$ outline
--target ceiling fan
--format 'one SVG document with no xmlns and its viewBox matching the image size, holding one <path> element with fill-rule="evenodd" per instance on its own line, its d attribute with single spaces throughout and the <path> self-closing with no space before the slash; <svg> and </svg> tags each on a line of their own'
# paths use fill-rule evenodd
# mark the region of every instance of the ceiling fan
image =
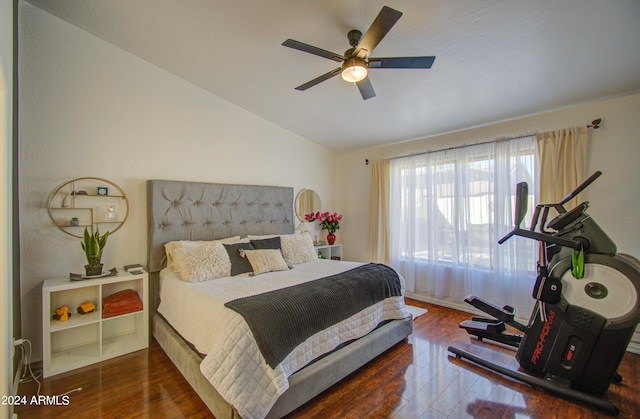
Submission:
<svg viewBox="0 0 640 419">
<path fill-rule="evenodd" d="M 355 29 L 348 32 L 347 36 L 351 47 L 343 55 L 332 52 L 291 39 L 284 41 L 281 45 L 342 63 L 341 67 L 335 69 L 295 88 L 297 90 L 303 91 L 335 76 L 340 73 L 344 80 L 356 84 L 364 100 L 375 97 L 375 92 L 368 76 L 368 69 L 430 69 L 436 56 L 402 57 L 392 57 L 378 58 L 370 57 L 371 53 L 402 15 L 402 13 L 384 5 L 380 12 L 364 35 L 360 31 Z"/>
</svg>

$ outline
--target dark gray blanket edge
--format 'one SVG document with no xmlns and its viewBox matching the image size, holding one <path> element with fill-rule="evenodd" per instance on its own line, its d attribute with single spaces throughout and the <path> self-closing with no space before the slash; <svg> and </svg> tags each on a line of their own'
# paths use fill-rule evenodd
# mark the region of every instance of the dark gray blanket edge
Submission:
<svg viewBox="0 0 640 419">
<path fill-rule="evenodd" d="M 370 263 L 341 273 L 290 287 L 227 302 L 225 306 L 239 313 L 246 321 L 266 362 L 271 368 L 275 368 L 293 349 L 312 335 L 352 316 L 368 307 L 393 296 L 401 296 L 401 283 L 397 273 L 386 265 Z"/>
</svg>

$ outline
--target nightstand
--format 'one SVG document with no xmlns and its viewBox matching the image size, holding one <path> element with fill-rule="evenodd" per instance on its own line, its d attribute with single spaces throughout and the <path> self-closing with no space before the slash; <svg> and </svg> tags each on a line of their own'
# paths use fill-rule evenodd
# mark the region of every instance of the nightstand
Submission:
<svg viewBox="0 0 640 419">
<path fill-rule="evenodd" d="M 47 377 L 112 358 L 148 347 L 149 336 L 148 315 L 148 274 L 144 272 L 137 274 L 132 274 L 123 270 L 114 276 L 74 281 L 66 277 L 48 279 L 44 281 L 42 290 L 43 350 L 43 376 Z M 102 317 L 102 299 L 125 289 L 135 290 L 142 302 L 143 310 L 107 318 Z M 66 321 L 59 321 L 52 318 L 54 311 L 63 305 L 68 306 L 71 317 Z M 95 304 L 95 310 L 87 314 L 78 314 L 77 307 L 86 300 Z"/>
<path fill-rule="evenodd" d="M 323 259 L 340 260 L 342 259 L 342 244 L 335 244 L 333 245 L 315 245 L 314 247 L 319 257 Z"/>
</svg>

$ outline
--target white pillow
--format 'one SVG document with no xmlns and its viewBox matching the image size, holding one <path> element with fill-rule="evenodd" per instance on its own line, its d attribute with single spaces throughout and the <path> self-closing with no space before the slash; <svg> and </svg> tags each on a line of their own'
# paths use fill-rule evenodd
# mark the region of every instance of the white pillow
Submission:
<svg viewBox="0 0 640 419">
<path fill-rule="evenodd" d="M 283 258 L 280 249 L 259 249 L 257 250 L 241 250 L 242 254 L 247 258 L 251 265 L 253 270 L 253 275 L 274 271 L 281 271 L 290 270 Z"/>
<path fill-rule="evenodd" d="M 202 282 L 217 278 L 226 277 L 230 276 L 231 272 L 231 262 L 224 246 L 221 241 L 209 241 L 200 246 L 192 247 L 182 247 L 175 249 L 173 257 L 175 271 L 179 273 L 182 279 L 187 282 Z"/>
<path fill-rule="evenodd" d="M 173 271 L 176 271 L 174 264 L 174 254 L 177 249 L 182 248 L 186 248 L 199 247 L 212 241 L 191 241 L 184 240 L 180 241 L 175 241 L 169 242 L 164 245 L 165 249 L 166 256 L 167 262 L 167 268 Z M 240 236 L 235 236 L 231 237 L 215 240 L 224 243 L 234 243 L 240 241 Z"/>
<path fill-rule="evenodd" d="M 313 244 L 313 241 L 309 232 L 305 231 L 300 234 L 280 235 L 283 256 L 286 263 L 290 266 L 315 260 L 317 259 L 317 254 Z"/>
</svg>

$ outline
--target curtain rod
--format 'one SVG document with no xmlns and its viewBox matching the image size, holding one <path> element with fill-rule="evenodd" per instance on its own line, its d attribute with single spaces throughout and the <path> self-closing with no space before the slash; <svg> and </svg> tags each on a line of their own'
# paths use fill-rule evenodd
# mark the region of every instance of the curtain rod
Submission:
<svg viewBox="0 0 640 419">
<path fill-rule="evenodd" d="M 502 137 L 490 140 L 464 144 L 445 148 L 429 150 L 420 152 L 413 153 L 406 155 L 401 156 L 393 157 L 388 160 L 391 160 L 414 156 L 439 152 L 452 150 L 464 148 L 479 145 L 489 144 L 494 143 L 513 140 L 537 135 L 539 132 L 534 132 L 530 133 L 514 136 L 506 137 Z"/>
<path fill-rule="evenodd" d="M 490 140 L 464 144 L 440 149 L 428 150 L 390 158 L 388 159 L 390 160 L 426 154 L 463 148 L 473 146 L 493 143 L 518 139 L 533 136 L 538 134 L 540 132 L 531 132 L 531 133 L 516 135 L 517 136 L 501 137 Z M 598 129 L 602 121 L 602 117 L 592 121 L 591 125 L 587 125 L 587 129 L 588 128 Z M 365 165 L 369 165 L 369 159 L 365 159 Z"/>
</svg>

